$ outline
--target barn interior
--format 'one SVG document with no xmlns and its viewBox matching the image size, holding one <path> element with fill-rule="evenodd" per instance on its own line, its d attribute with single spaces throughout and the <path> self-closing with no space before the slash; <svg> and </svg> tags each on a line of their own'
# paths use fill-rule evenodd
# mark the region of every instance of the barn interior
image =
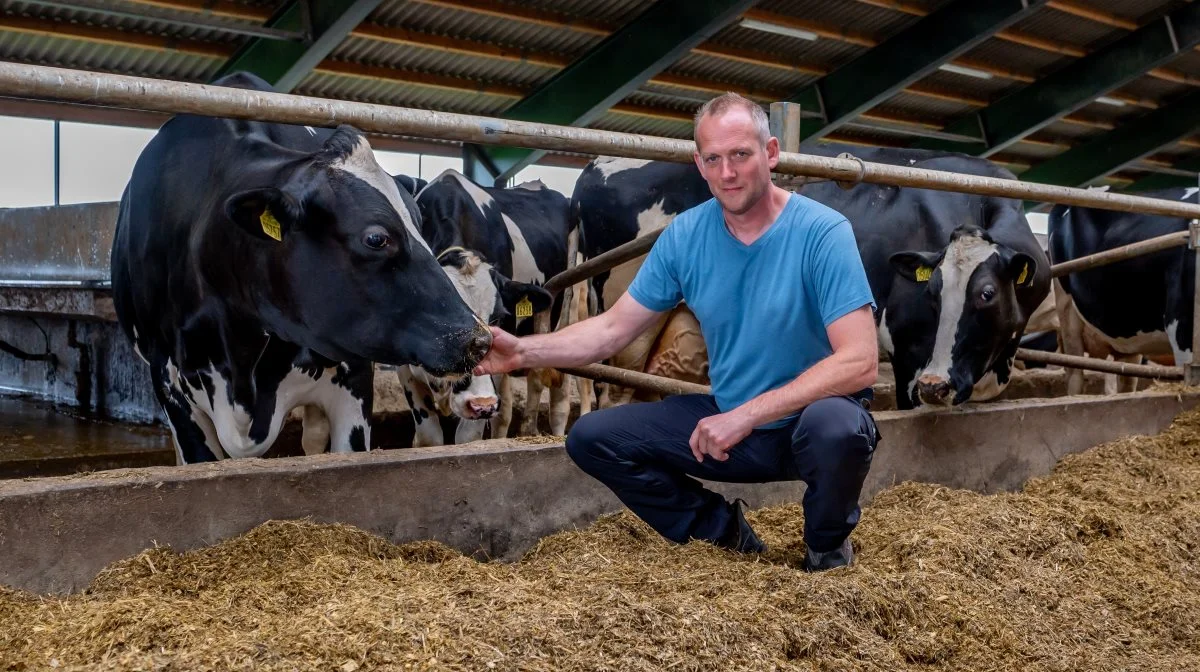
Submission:
<svg viewBox="0 0 1200 672">
<path fill-rule="evenodd" d="M 0 0 L 0 61 L 204 84 L 231 72 L 253 71 L 281 93 L 691 140 L 695 110 L 712 97 L 731 90 L 763 104 L 791 102 L 801 106 L 800 151 L 814 143 L 953 151 L 989 159 L 1023 182 L 1133 193 L 1169 187 L 1200 187 L 1200 4 L 1186 0 L 377 0 Z M 53 199 L 44 204 L 0 208 L 0 531 L 0 582 L 38 593 L 71 593 L 86 587 L 105 566 L 161 542 L 186 551 L 242 534 L 266 520 L 301 517 L 355 525 L 395 542 L 430 538 L 475 556 L 515 560 L 549 534 L 588 523 L 620 507 L 612 497 L 574 471 L 557 436 L 494 439 L 467 446 L 374 451 L 367 456 L 302 456 L 299 418 L 285 428 L 267 463 L 180 467 L 144 364 L 118 329 L 112 302 L 109 257 L 117 211 L 116 198 L 94 202 L 60 201 L 60 123 L 156 130 L 169 115 L 134 109 L 0 97 L 0 118 L 53 122 Z M 894 448 L 873 470 L 866 499 L 908 480 L 991 493 L 1012 491 L 1051 471 L 1060 458 L 1121 437 L 1159 433 L 1200 401 L 1196 388 L 1141 381 L 1138 393 L 1114 394 L 1113 379 L 1088 371 L 1083 396 L 1068 396 L 1065 368 L 1027 365 L 998 400 L 950 409 L 896 410 L 895 391 L 885 362 L 873 408 Z M 483 185 L 512 186 L 543 168 L 563 169 L 552 186 L 569 198 L 572 180 L 594 156 L 370 133 L 375 151 L 436 158 Z M 373 448 L 410 447 L 415 423 L 393 376 L 384 371 L 376 382 Z M 799 502 L 804 488 L 788 486 L 730 488 L 759 506 Z M 1027 202 L 1027 218 L 1043 246 L 1048 203 Z M 515 428 L 526 411 L 523 385 L 516 385 Z M 538 404 L 545 434 L 549 393 Z M 250 502 L 232 514 L 220 501 Z M 113 519 L 140 521 L 113 531 Z"/>
</svg>

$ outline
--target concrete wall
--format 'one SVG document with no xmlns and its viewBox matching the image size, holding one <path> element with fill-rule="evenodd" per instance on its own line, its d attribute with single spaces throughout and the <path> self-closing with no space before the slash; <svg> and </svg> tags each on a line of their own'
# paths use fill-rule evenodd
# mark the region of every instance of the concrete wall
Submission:
<svg viewBox="0 0 1200 672">
<path fill-rule="evenodd" d="M 240 534 L 268 519 L 304 518 L 353 524 L 398 542 L 434 538 L 467 552 L 505 559 L 515 558 L 544 535 L 586 523 L 619 506 L 608 491 L 574 467 L 560 445 L 524 445 L 510 441 L 491 441 L 465 446 L 265 460 L 231 461 L 219 464 L 136 469 L 73 477 L 0 482 L 0 583 L 47 593 L 82 589 L 104 565 L 159 543 L 185 551 Z M 966 408 L 877 413 L 883 439 L 868 478 L 864 499 L 899 481 L 922 480 L 987 492 L 1016 488 L 1029 478 L 1047 473 L 1060 456 L 1126 435 L 1155 433 L 1165 428 L 1176 414 L 1200 403 L 1200 395 L 1141 394 L 1107 398 L 1081 397 L 1053 401 L 1009 402 Z M 753 506 L 800 501 L 804 488 L 798 482 L 719 487 L 725 494 L 744 496 Z"/>
</svg>

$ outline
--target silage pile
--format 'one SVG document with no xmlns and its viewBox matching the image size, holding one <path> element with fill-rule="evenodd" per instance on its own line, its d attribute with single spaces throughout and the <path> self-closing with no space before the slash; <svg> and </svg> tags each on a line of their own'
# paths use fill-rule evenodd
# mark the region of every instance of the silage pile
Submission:
<svg viewBox="0 0 1200 672">
<path fill-rule="evenodd" d="M 433 543 L 396 546 L 352 528 L 277 521 L 216 547 L 181 555 L 160 548 L 114 565 L 85 594 L 58 600 L 0 592 L 0 669 L 90 667 L 200 669 L 739 670 L 1200 670 L 1200 503 L 1200 412 L 1185 414 L 1162 436 L 1119 441 L 1066 459 L 1050 477 L 1031 483 L 1022 493 L 985 496 L 927 485 L 903 484 L 877 496 L 855 536 L 860 554 L 857 567 L 815 575 L 800 572 L 802 515 L 798 506 L 755 511 L 753 521 L 774 550 L 762 560 L 745 560 L 706 545 L 669 546 L 627 514 L 608 517 L 586 530 L 549 537 L 518 564 L 480 563 Z"/>
</svg>

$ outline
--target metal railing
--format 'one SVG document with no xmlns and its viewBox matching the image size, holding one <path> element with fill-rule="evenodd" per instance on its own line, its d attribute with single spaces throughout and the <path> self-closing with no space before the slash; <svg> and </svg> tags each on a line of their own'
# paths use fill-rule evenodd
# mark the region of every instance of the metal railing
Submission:
<svg viewBox="0 0 1200 672">
<path fill-rule="evenodd" d="M 484 144 L 690 163 L 695 146 L 691 141 L 363 103 L 13 63 L 0 63 L 0 95 L 169 113 L 181 113 L 326 127 L 347 123 L 365 132 Z M 825 157 L 797 153 L 793 117 L 799 118 L 783 104 L 775 104 L 773 128 L 785 148 L 775 169 L 778 174 L 826 179 L 847 187 L 862 182 L 1003 197 L 1200 220 L 1200 205 L 1122 194 L 867 162 L 853 157 Z M 1190 231 L 1140 242 L 1053 266 L 1054 277 L 1188 244 L 1200 255 L 1195 220 Z M 1119 364 L 1096 359 L 1021 350 L 1018 356 L 1029 361 L 1045 361 L 1063 366 L 1157 378 L 1187 377 L 1189 384 L 1200 384 L 1199 367 L 1153 367 Z M 556 293 L 648 252 L 659 232 L 653 232 L 573 267 L 546 282 L 546 289 Z M 605 377 L 626 386 L 695 391 L 692 384 L 635 372 L 616 374 L 612 368 L 593 365 L 563 371 L 598 379 Z M 1195 329 L 1193 352 L 1200 352 L 1200 329 Z"/>
</svg>

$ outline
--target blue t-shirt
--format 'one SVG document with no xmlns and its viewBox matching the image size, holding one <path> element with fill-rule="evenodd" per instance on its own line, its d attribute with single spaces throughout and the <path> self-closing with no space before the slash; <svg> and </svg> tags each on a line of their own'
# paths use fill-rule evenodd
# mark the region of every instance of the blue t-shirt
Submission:
<svg viewBox="0 0 1200 672">
<path fill-rule="evenodd" d="M 718 406 L 724 413 L 763 393 L 785 385 L 832 352 L 825 327 L 866 304 L 876 308 L 850 223 L 839 212 L 805 197 L 793 193 L 776 221 L 753 244 L 744 245 L 727 230 L 720 204 L 713 198 L 676 216 L 657 240 L 627 291 L 638 303 L 653 311 L 667 311 L 683 300 L 698 319 L 709 352 L 711 385 Z M 782 425 L 787 418 L 764 426 Z"/>
</svg>

